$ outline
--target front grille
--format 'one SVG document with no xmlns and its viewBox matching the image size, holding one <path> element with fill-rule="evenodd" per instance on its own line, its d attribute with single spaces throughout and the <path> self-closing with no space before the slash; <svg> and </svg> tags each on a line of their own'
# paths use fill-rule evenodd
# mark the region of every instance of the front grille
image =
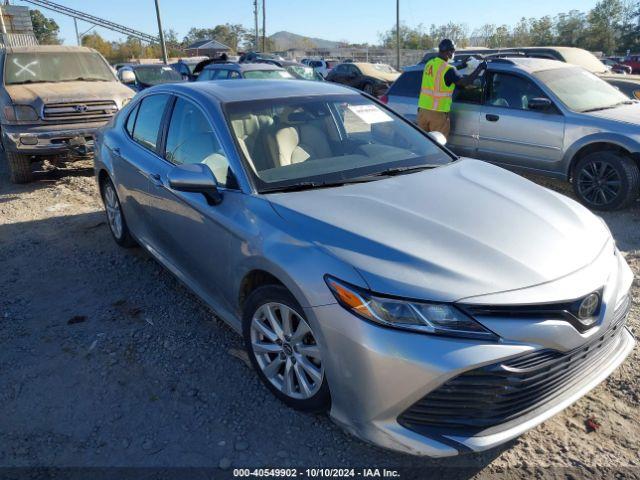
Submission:
<svg viewBox="0 0 640 480">
<path fill-rule="evenodd" d="M 112 117 L 117 111 L 117 106 L 114 101 L 108 100 L 106 101 L 70 102 L 62 103 L 53 103 L 45 105 L 43 111 L 43 119 L 51 121 L 54 120 L 79 120 L 83 121 L 102 120 L 106 120 Z"/>
<path fill-rule="evenodd" d="M 597 371 L 619 344 L 625 321 L 630 308 L 630 300 L 628 296 L 615 311 L 612 326 L 605 332 L 581 347 L 565 353 L 547 349 L 536 351 L 507 361 L 466 372 L 446 382 L 414 404 L 398 417 L 399 423 L 412 430 L 434 429 L 463 434 L 474 434 L 489 429 L 493 432 L 506 429 L 510 421 L 527 414 L 547 403 L 556 397 L 572 389 L 593 372 Z"/>
</svg>

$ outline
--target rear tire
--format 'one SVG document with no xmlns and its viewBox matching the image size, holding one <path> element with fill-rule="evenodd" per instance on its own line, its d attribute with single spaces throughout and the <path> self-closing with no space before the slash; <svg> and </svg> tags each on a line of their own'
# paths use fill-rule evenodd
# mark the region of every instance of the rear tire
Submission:
<svg viewBox="0 0 640 480">
<path fill-rule="evenodd" d="M 261 380 L 274 395 L 290 407 L 298 410 L 310 412 L 324 412 L 330 407 L 330 393 L 319 346 L 316 341 L 317 337 L 304 315 L 304 311 L 289 291 L 281 285 L 267 285 L 258 288 L 250 294 L 246 300 L 243 313 L 243 334 L 246 348 L 252 364 Z"/>
<path fill-rule="evenodd" d="M 135 247 L 136 243 L 131 234 L 127 225 L 115 187 L 110 179 L 107 178 L 100 183 L 100 192 L 106 210 L 108 224 L 112 235 L 117 244 L 125 248 Z"/>
<path fill-rule="evenodd" d="M 33 173 L 31 169 L 31 159 L 29 156 L 9 151 L 5 151 L 5 154 L 8 164 L 11 182 L 17 184 L 33 182 Z"/>
<path fill-rule="evenodd" d="M 578 161 L 573 172 L 573 185 L 574 191 L 581 203 L 590 208 L 596 210 L 610 211 L 625 208 L 635 201 L 640 193 L 640 170 L 636 162 L 627 156 L 613 151 L 599 151 L 587 155 Z"/>
</svg>

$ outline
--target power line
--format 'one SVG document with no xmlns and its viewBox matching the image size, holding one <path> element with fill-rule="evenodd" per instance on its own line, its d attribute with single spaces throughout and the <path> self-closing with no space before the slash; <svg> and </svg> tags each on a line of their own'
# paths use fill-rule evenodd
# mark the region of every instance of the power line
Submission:
<svg viewBox="0 0 640 480">
<path fill-rule="evenodd" d="M 100 26 L 108 29 L 114 31 L 152 43 L 159 43 L 159 38 L 130 28 L 105 19 L 63 6 L 48 0 L 22 0 L 22 1 L 69 16 L 75 19 L 80 20 Z"/>
</svg>

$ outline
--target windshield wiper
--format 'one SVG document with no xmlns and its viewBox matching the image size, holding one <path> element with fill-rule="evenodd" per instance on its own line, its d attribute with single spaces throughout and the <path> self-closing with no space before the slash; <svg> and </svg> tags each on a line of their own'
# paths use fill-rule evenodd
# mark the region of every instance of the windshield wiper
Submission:
<svg viewBox="0 0 640 480">
<path fill-rule="evenodd" d="M 411 166 L 399 167 L 395 167 L 391 168 L 378 172 L 372 174 L 367 176 L 372 176 L 376 177 L 381 176 L 392 176 L 404 174 L 411 173 L 423 170 L 440 166 L 441 165 L 422 164 L 424 165 Z"/>
<path fill-rule="evenodd" d="M 72 79 L 59 80 L 62 82 L 83 81 L 98 81 L 107 82 L 111 80 L 97 77 L 77 77 Z"/>
<path fill-rule="evenodd" d="M 602 107 L 598 107 L 584 110 L 581 111 L 581 113 L 586 113 L 605 110 L 615 108 L 621 105 L 629 105 L 634 103 L 634 101 L 632 100 L 625 100 L 627 101 L 622 101 L 612 105 Z"/>
</svg>

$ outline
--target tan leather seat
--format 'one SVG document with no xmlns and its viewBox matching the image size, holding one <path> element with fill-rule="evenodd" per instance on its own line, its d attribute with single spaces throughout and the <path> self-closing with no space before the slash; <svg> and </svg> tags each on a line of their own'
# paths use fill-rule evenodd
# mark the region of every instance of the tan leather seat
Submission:
<svg viewBox="0 0 640 480">
<path fill-rule="evenodd" d="M 324 158 L 332 156 L 328 137 L 321 129 L 310 123 L 302 121 L 297 122 L 290 117 L 295 113 L 291 113 L 286 117 L 287 121 L 278 129 L 274 137 L 275 142 L 271 146 L 272 154 L 277 160 L 280 166 L 284 166 L 305 161 L 311 159 Z"/>
<path fill-rule="evenodd" d="M 241 148 L 245 156 L 249 161 L 253 169 L 257 172 L 271 168 L 275 166 L 274 160 L 266 147 L 264 139 L 266 132 L 269 131 L 273 124 L 273 120 L 270 116 L 251 114 L 232 120 L 232 126 Z"/>
</svg>

